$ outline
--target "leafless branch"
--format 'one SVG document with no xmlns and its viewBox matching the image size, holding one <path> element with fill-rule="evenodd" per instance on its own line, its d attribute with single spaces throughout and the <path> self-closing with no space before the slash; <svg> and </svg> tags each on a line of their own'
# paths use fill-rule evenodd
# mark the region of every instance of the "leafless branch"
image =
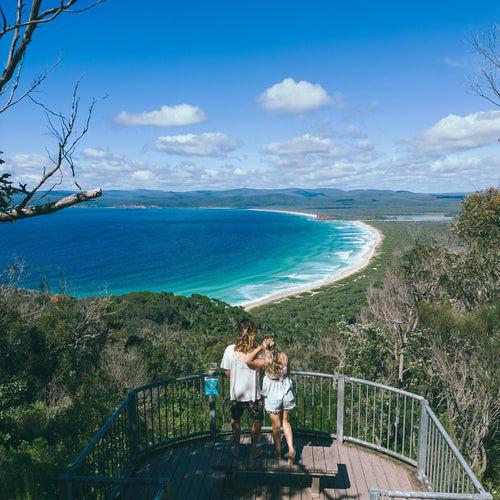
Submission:
<svg viewBox="0 0 500 500">
<path fill-rule="evenodd" d="M 26 54 L 34 32 L 39 26 L 49 23 L 64 13 L 74 14 L 84 12 L 107 0 L 51 0 L 54 6 L 47 8 L 48 0 L 43 1 L 45 10 L 42 7 L 42 0 L 17 0 L 17 5 L 11 14 L 0 5 L 0 41 L 9 40 L 4 46 L 6 50 L 4 71 L 0 75 L 0 95 L 6 99 L 0 107 L 0 114 L 26 97 L 31 98 L 33 102 L 43 108 L 48 118 L 50 134 L 57 138 L 57 153 L 49 157 L 53 165 L 47 169 L 41 167 L 42 172 L 39 181 L 32 189 L 28 189 L 25 184 L 14 185 L 9 179 L 9 174 L 2 174 L 0 186 L 0 191 L 4 196 L 0 210 L 0 222 L 13 221 L 20 219 L 53 212 L 72 205 L 101 195 L 100 189 L 83 193 L 76 179 L 73 157 L 75 149 L 88 130 L 91 116 L 95 105 L 98 101 L 94 99 L 89 107 L 86 119 L 80 132 L 76 132 L 76 127 L 79 109 L 78 88 L 79 82 L 75 85 L 72 101 L 71 112 L 69 116 L 54 112 L 33 98 L 33 92 L 46 78 L 51 71 L 61 60 L 61 56 L 48 68 L 35 78 L 32 84 L 24 91 L 20 90 L 21 77 Z M 54 203 L 35 204 L 62 182 L 64 168 L 69 168 L 75 185 L 81 192 Z M 15 207 L 11 205 L 15 197 L 20 198 Z M 36 200 L 35 195 L 42 193 L 43 188 L 43 194 Z M 81 8 L 73 8 L 78 3 Z"/>
<path fill-rule="evenodd" d="M 481 79 L 471 84 L 473 92 L 498 107 L 500 107 L 500 89 L 497 83 L 498 70 L 500 72 L 500 24 L 495 24 L 490 26 L 488 33 L 482 36 L 476 33 L 469 42 L 472 48 L 484 59 L 485 65 L 481 70 Z"/>
<path fill-rule="evenodd" d="M 96 0 L 81 9 L 71 9 L 71 7 L 81 0 L 75 0 L 59 1 L 59 6 L 40 12 L 42 0 L 33 0 L 28 18 L 24 21 L 25 5 L 22 0 L 18 0 L 15 21 L 10 23 L 0 5 L 0 15 L 2 22 L 2 28 L 0 32 L 0 40 L 8 34 L 12 34 L 3 73 L 0 77 L 0 95 L 4 94 L 6 85 L 11 81 L 11 87 L 8 105 L 4 105 L 0 110 L 1 112 L 28 95 L 43 81 L 54 65 L 37 78 L 32 86 L 19 97 L 14 99 L 14 94 L 18 87 L 24 58 L 34 32 L 39 26 L 50 22 L 63 13 L 82 13 L 107 0 Z"/>
<path fill-rule="evenodd" d="M 12 209 L 6 210 L 0 212 L 0 223 L 5 222 L 15 222 L 16 220 L 53 213 L 76 204 L 94 199 L 102 195 L 101 188 L 89 191 L 76 193 L 53 202 L 40 205 L 21 207 L 13 207 Z"/>
<path fill-rule="evenodd" d="M 15 96 L 19 83 L 24 61 L 24 56 L 21 60 L 17 68 L 15 75 L 10 83 L 10 92 L 6 102 L 0 109 L 0 113 L 13 106 L 26 97 L 32 94 L 37 87 L 40 86 L 54 68 L 59 64 L 62 59 L 62 55 L 61 54 L 51 66 L 47 68 L 39 75 L 35 78 L 31 86 L 20 95 L 19 96 Z M 0 93 L 6 93 L 5 87 Z"/>
</svg>

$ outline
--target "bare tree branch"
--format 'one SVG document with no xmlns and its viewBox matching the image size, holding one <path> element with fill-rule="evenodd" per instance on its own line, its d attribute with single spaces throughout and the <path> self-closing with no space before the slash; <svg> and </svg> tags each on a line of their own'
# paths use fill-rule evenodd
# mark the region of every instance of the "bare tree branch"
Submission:
<svg viewBox="0 0 500 500">
<path fill-rule="evenodd" d="M 35 78 L 31 86 L 20 95 L 19 96 L 15 96 L 19 84 L 24 60 L 24 56 L 21 60 L 17 68 L 15 76 L 11 82 L 11 87 L 10 94 L 5 104 L 0 109 L 0 114 L 26 97 L 31 95 L 36 88 L 44 81 L 52 70 L 59 64 L 62 59 L 62 55 L 61 54 L 51 66 L 47 68 L 39 75 Z M 7 93 L 5 89 L 3 93 Z"/>
<path fill-rule="evenodd" d="M 475 34 L 469 42 L 471 46 L 479 55 L 483 57 L 485 64 L 481 70 L 481 79 L 471 84 L 474 93 L 500 108 L 500 89 L 497 83 L 497 77 L 500 70 L 500 24 L 495 24 L 490 26 L 488 33 L 484 35 Z"/>
<path fill-rule="evenodd" d="M 60 1 L 57 7 L 40 12 L 42 0 L 33 0 L 28 18 L 24 21 L 24 14 L 27 9 L 25 4 L 22 0 L 18 0 L 15 20 L 11 24 L 0 5 L 0 15 L 2 19 L 2 28 L 0 32 L 0 40 L 7 35 L 12 34 L 4 70 L 0 78 L 0 96 L 6 92 L 6 84 L 11 83 L 10 97 L 7 101 L 12 103 L 8 106 L 2 106 L 0 112 L 4 111 L 14 103 L 25 97 L 44 80 L 56 63 L 38 77 L 29 90 L 25 91 L 21 97 L 14 99 L 14 94 L 18 87 L 22 64 L 34 32 L 39 26 L 50 22 L 63 13 L 74 14 L 86 11 L 107 0 L 96 0 L 80 9 L 71 9 L 79 0 Z"/>
<path fill-rule="evenodd" d="M 100 188 L 94 190 L 77 193 L 71 195 L 60 199 L 55 202 L 40 205 L 25 207 L 15 207 L 8 210 L 0 211 L 0 222 L 14 222 L 17 220 L 36 216 L 49 214 L 85 201 L 91 200 L 101 196 L 102 192 Z"/>
<path fill-rule="evenodd" d="M 42 168 L 40 179 L 32 189 L 28 189 L 25 184 L 14 185 L 8 173 L 0 174 L 0 223 L 52 212 L 101 195 L 100 189 L 83 193 L 76 179 L 75 167 L 72 156 L 77 146 L 88 130 L 93 109 L 98 100 L 93 100 L 88 110 L 88 114 L 80 133 L 75 132 L 79 108 L 79 100 L 77 96 L 79 82 L 75 85 L 72 102 L 70 117 L 54 112 L 33 98 L 33 92 L 46 78 L 51 71 L 61 61 L 61 56 L 48 68 L 35 78 L 32 84 L 24 91 L 20 90 L 21 75 L 27 51 L 35 31 L 39 26 L 49 23 L 64 13 L 74 14 L 84 12 L 107 0 L 52 0 L 54 7 L 44 7 L 50 1 L 45 1 L 42 10 L 42 0 L 17 0 L 17 4 L 11 12 L 0 5 L 0 41 L 9 40 L 5 46 L 7 52 L 4 56 L 5 65 L 0 77 L 0 95 L 5 99 L 0 106 L 0 114 L 26 97 L 31 98 L 33 102 L 43 108 L 48 118 L 50 133 L 58 140 L 57 153 L 49 157 L 54 165 L 48 169 Z M 42 198 L 52 191 L 62 180 L 64 167 L 69 168 L 75 185 L 80 190 L 79 194 L 64 198 L 55 203 L 35 204 L 35 196 L 43 191 Z M 17 204 L 12 206 L 13 201 L 17 198 Z M 73 8 L 78 4 L 82 8 Z"/>
</svg>

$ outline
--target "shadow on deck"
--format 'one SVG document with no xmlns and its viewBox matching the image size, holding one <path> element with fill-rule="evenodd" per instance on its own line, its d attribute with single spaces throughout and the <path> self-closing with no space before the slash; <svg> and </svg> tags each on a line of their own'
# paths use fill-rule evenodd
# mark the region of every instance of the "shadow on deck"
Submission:
<svg viewBox="0 0 500 500">
<path fill-rule="evenodd" d="M 266 473 L 248 471 L 236 473 L 235 484 L 231 484 L 224 472 L 212 469 L 210 465 L 217 457 L 217 453 L 229 453 L 232 442 L 231 436 L 222 436 L 216 441 L 203 439 L 175 445 L 145 456 L 130 476 L 155 478 L 170 477 L 170 499 L 310 499 L 312 478 L 308 474 Z M 381 489 L 426 491 L 424 484 L 416 478 L 415 469 L 399 461 L 363 447 L 351 444 L 340 445 L 330 439 L 300 435 L 294 437 L 297 453 L 296 464 L 310 471 L 314 466 L 314 462 L 320 459 L 330 464 L 338 473 L 320 478 L 320 499 L 367 499 L 369 487 L 377 486 Z M 263 433 L 258 443 L 268 460 L 275 460 L 271 434 Z M 241 461 L 253 467 L 249 458 L 250 438 L 246 434 L 242 438 Z M 122 494 L 120 498 L 138 498 L 133 494 Z M 287 449 L 283 439 L 283 457 L 286 457 Z"/>
</svg>

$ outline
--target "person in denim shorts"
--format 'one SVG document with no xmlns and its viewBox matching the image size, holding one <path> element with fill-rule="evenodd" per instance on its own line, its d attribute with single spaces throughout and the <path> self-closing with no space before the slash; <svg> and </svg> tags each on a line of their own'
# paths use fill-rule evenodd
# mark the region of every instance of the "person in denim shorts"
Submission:
<svg viewBox="0 0 500 500">
<path fill-rule="evenodd" d="M 232 452 L 235 459 L 240 457 L 241 417 L 246 409 L 253 420 L 251 435 L 251 443 L 250 458 L 255 459 L 262 455 L 262 451 L 257 449 L 257 444 L 261 429 L 263 417 L 263 404 L 260 392 L 260 381 L 261 369 L 248 366 L 244 360 L 254 348 L 257 328 L 250 320 L 242 320 L 237 329 L 237 343 L 226 347 L 220 367 L 225 370 L 230 382 L 230 405 L 234 446 Z"/>
<path fill-rule="evenodd" d="M 289 370 L 288 359 L 285 353 L 279 351 L 273 336 L 266 336 L 262 344 L 252 351 L 245 360 L 248 365 L 255 368 L 263 368 L 265 373 L 261 393 L 265 398 L 265 408 L 270 417 L 272 425 L 273 438 L 275 445 L 277 458 L 281 460 L 281 429 L 282 427 L 288 447 L 288 464 L 293 465 L 296 453 L 293 444 L 293 434 L 289 419 L 289 411 L 296 406 L 292 390 L 293 384 L 289 376 Z"/>
</svg>

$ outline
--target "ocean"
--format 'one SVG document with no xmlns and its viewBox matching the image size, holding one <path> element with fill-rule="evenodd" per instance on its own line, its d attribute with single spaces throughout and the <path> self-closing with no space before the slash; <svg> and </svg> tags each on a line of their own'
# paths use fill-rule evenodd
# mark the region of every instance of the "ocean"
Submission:
<svg viewBox="0 0 500 500">
<path fill-rule="evenodd" d="M 52 293 L 65 293 L 76 297 L 125 294 L 133 291 L 172 292 L 176 295 L 202 294 L 236 306 L 265 299 L 272 295 L 321 285 L 362 262 L 362 255 L 375 244 L 375 235 L 367 228 L 350 221 L 318 221 L 310 215 L 264 211 L 217 209 L 130 209 L 108 208 L 71 208 L 53 214 L 0 225 L 0 272 L 20 259 L 24 261 L 28 274 L 20 286 L 40 290 L 49 288 Z"/>
</svg>

